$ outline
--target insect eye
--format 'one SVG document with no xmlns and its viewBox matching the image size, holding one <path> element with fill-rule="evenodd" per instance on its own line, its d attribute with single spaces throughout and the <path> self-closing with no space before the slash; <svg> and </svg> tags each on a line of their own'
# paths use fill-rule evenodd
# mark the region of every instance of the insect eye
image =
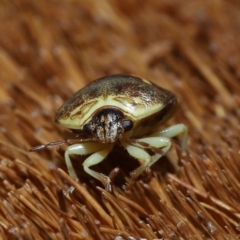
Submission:
<svg viewBox="0 0 240 240">
<path fill-rule="evenodd" d="M 130 120 L 123 120 L 122 124 L 125 131 L 126 132 L 132 129 L 133 127 L 133 122 Z"/>
<path fill-rule="evenodd" d="M 91 134 L 92 132 L 92 126 L 89 122 L 87 125 L 86 123 L 83 127 L 83 131 L 86 133 Z"/>
</svg>

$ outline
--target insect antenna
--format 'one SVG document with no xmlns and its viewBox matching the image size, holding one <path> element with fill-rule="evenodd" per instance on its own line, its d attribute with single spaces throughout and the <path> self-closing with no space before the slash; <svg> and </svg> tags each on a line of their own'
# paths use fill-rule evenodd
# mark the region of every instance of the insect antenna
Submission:
<svg viewBox="0 0 240 240">
<path fill-rule="evenodd" d="M 49 143 L 36 146 L 28 150 L 31 152 L 38 151 L 39 151 L 44 149 L 48 147 L 60 146 L 61 145 L 66 144 L 71 145 L 77 143 L 91 142 L 95 142 L 98 140 L 95 138 L 88 138 L 86 139 L 68 139 L 56 141 L 50 142 Z"/>
</svg>

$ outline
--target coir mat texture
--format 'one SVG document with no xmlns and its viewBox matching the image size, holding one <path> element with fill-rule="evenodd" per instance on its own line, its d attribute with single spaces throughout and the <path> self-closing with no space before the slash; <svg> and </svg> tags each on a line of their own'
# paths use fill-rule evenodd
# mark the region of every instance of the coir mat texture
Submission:
<svg viewBox="0 0 240 240">
<path fill-rule="evenodd" d="M 117 1 L 49 0 L 34 1 L 28 0 L 10 1 L 2 0 L 0 4 L 0 177 L 0 239 L 175 239 L 238 239 L 240 231 L 240 140 L 239 136 L 240 100 L 240 2 L 236 0 L 228 1 L 197 1 L 185 0 L 173 1 L 163 0 L 141 1 L 137 0 Z M 75 92 L 94 79 L 114 73 L 123 73 L 132 74 L 148 79 L 161 86 L 174 92 L 180 99 L 180 109 L 166 125 L 184 123 L 188 128 L 189 137 L 187 152 L 180 152 L 178 140 L 174 141 L 171 151 L 152 166 L 150 172 L 142 174 L 133 185 L 129 173 L 138 166 L 138 162 L 129 156 L 123 148 L 115 148 L 107 159 L 94 169 L 113 177 L 113 193 L 105 191 L 104 187 L 83 171 L 82 164 L 84 157 L 74 156 L 73 162 L 79 178 L 78 183 L 68 176 L 63 156 L 66 146 L 52 147 L 33 153 L 28 151 L 31 147 L 63 139 L 69 132 L 54 123 L 54 112 Z"/>
</svg>

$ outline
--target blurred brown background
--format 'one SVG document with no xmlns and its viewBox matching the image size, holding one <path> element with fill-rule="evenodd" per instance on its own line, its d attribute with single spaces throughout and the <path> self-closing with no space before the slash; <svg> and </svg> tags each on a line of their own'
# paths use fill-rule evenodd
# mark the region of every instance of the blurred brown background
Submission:
<svg viewBox="0 0 240 240">
<path fill-rule="evenodd" d="M 227 1 L 156 0 L 148 1 L 135 0 L 117 1 L 84 1 L 80 0 L 38 1 L 23 0 L 15 1 L 1 0 L 0 5 L 0 95 L 0 175 L 1 179 L 0 198 L 2 203 L 0 209 L 0 234 L 3 239 L 129 239 L 129 237 L 151 239 L 236 239 L 239 234 L 239 174 L 239 161 L 240 71 L 240 1 Z M 115 167 L 120 167 L 120 173 L 116 178 L 113 194 L 105 192 L 102 185 L 83 173 L 82 164 L 78 157 L 74 160 L 80 179 L 80 184 L 72 182 L 65 173 L 57 170 L 58 166 L 67 171 L 63 159 L 64 148 L 49 149 L 36 153 L 28 153 L 29 148 L 52 141 L 62 139 L 64 130 L 54 123 L 54 113 L 68 97 L 94 79 L 113 73 L 130 73 L 150 80 L 161 86 L 174 92 L 181 100 L 180 109 L 167 125 L 183 122 L 189 129 L 188 153 L 180 157 L 178 148 L 175 143 L 169 155 L 152 167 L 152 176 L 143 175 L 130 190 L 122 187 L 129 180 L 129 173 L 137 162 L 125 154 L 123 149 L 118 149 L 103 163 L 96 169 L 108 175 Z M 170 162 L 181 167 L 179 171 L 163 167 Z M 73 184 L 76 190 L 70 195 L 63 195 Z"/>
</svg>

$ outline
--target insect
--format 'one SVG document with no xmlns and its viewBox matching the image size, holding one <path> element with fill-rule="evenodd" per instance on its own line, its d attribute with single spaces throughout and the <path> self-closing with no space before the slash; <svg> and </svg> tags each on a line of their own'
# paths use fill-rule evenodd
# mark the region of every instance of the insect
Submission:
<svg viewBox="0 0 240 240">
<path fill-rule="evenodd" d="M 171 146 L 171 138 L 176 136 L 182 133 L 182 149 L 185 150 L 187 139 L 187 127 L 183 124 L 177 124 L 159 131 L 159 127 L 171 117 L 177 109 L 178 103 L 177 97 L 171 92 L 160 87 L 149 81 L 132 75 L 116 74 L 97 79 L 77 92 L 64 103 L 56 113 L 55 118 L 56 123 L 77 132 L 86 134 L 87 139 L 79 139 L 79 142 L 69 145 L 65 152 L 65 159 L 69 174 L 73 178 L 77 178 L 77 176 L 71 162 L 70 155 L 86 155 L 90 154 L 83 163 L 83 168 L 88 174 L 102 182 L 106 188 L 110 183 L 110 179 L 106 176 L 91 169 L 90 167 L 99 163 L 105 159 L 116 143 L 122 145 L 131 156 L 141 161 L 141 165 L 131 173 L 133 179 L 137 178 L 141 173 L 156 162 L 168 151 Z M 61 144 L 61 142 L 51 142 L 31 149 L 33 151 L 42 149 L 48 146 Z M 149 148 L 154 153 L 150 155 L 148 152 Z"/>
</svg>

